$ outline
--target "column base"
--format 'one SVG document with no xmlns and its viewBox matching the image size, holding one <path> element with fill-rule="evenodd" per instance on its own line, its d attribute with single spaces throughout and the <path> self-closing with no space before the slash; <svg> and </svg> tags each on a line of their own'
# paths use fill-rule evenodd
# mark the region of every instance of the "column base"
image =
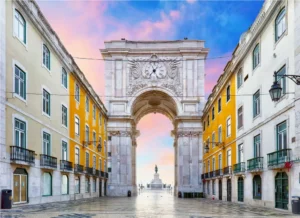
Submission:
<svg viewBox="0 0 300 218">
<path fill-rule="evenodd" d="M 179 191 L 181 194 L 181 198 L 184 198 L 186 192 L 186 196 L 191 196 L 187 198 L 194 197 L 198 197 L 202 196 L 203 191 L 201 186 L 177 186 L 175 187 L 175 191 L 174 195 L 178 197 L 180 197 L 179 195 Z"/>
<path fill-rule="evenodd" d="M 136 196 L 137 194 L 137 188 L 136 186 L 124 185 L 112 184 L 108 184 L 107 187 L 107 196 L 123 197 L 127 197 L 128 195 L 128 191 L 132 192 L 131 193 L 131 196 Z"/>
</svg>

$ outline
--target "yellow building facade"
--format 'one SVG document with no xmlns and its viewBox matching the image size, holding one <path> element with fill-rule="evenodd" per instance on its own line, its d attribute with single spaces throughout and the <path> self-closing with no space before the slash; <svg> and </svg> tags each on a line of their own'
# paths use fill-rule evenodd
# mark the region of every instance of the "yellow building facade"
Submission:
<svg viewBox="0 0 300 218">
<path fill-rule="evenodd" d="M 107 112 L 104 106 L 98 96 L 88 88 L 83 80 L 75 74 L 70 75 L 69 89 L 70 95 L 69 101 L 70 103 L 70 139 L 71 137 L 70 146 L 70 161 L 74 163 L 75 185 L 75 193 L 88 193 L 89 187 L 88 181 L 91 184 L 96 180 L 100 195 L 106 195 L 107 165 L 107 145 L 106 122 L 107 118 L 106 114 Z M 99 177 L 99 180 L 95 179 Z M 82 184 L 83 180 L 85 184 Z"/>
<path fill-rule="evenodd" d="M 236 101 L 235 97 L 236 81 L 235 77 L 229 70 L 231 63 L 229 61 L 224 70 L 224 73 L 219 78 L 217 83 L 208 99 L 203 112 L 203 131 L 204 129 L 203 138 L 204 143 L 203 168 L 203 173 L 202 178 L 204 182 L 203 190 L 207 197 L 208 196 L 224 200 L 231 201 L 231 194 L 232 184 L 231 177 L 233 169 L 233 165 L 236 164 L 236 145 L 235 141 L 236 137 L 236 116 L 235 107 Z"/>
</svg>

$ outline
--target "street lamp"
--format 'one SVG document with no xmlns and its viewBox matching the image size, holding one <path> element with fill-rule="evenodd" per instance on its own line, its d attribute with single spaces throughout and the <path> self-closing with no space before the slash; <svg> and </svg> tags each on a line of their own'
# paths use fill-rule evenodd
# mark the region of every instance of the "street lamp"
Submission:
<svg viewBox="0 0 300 218">
<path fill-rule="evenodd" d="M 296 75 L 284 75 L 286 74 L 281 75 L 277 75 L 277 72 L 274 72 L 274 78 L 275 76 L 274 82 L 269 91 L 272 101 L 276 102 L 281 98 L 282 94 L 282 88 L 279 82 L 278 81 L 278 77 L 282 77 L 280 78 L 286 77 L 292 80 L 296 85 L 300 85 L 300 76 Z"/>
</svg>

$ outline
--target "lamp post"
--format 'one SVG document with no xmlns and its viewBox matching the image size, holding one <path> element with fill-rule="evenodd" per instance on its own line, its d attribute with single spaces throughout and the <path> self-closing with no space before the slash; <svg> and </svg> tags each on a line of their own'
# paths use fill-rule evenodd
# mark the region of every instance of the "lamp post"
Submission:
<svg viewBox="0 0 300 218">
<path fill-rule="evenodd" d="M 274 72 L 274 82 L 269 91 L 272 101 L 276 102 L 281 98 L 282 94 L 282 90 L 283 90 L 279 82 L 278 81 L 278 77 L 282 77 L 280 78 L 286 77 L 292 80 L 296 85 L 300 85 L 300 76 L 296 75 L 284 75 L 286 74 L 281 75 L 277 75 L 277 72 Z"/>
</svg>

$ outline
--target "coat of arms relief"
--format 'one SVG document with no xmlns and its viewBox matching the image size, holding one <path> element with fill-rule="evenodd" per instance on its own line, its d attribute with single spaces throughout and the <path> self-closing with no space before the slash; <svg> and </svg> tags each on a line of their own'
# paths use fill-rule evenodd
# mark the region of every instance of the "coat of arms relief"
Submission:
<svg viewBox="0 0 300 218">
<path fill-rule="evenodd" d="M 181 60 L 177 58 L 173 58 L 165 57 L 159 58 L 155 55 L 152 55 L 150 59 L 145 58 L 141 58 L 129 59 L 128 65 L 129 71 L 129 84 L 127 88 L 127 95 L 133 95 L 139 90 L 146 87 L 154 86 L 159 87 L 163 87 L 168 89 L 178 96 L 182 96 L 182 87 L 180 75 L 180 71 L 179 69 L 181 65 Z"/>
</svg>

